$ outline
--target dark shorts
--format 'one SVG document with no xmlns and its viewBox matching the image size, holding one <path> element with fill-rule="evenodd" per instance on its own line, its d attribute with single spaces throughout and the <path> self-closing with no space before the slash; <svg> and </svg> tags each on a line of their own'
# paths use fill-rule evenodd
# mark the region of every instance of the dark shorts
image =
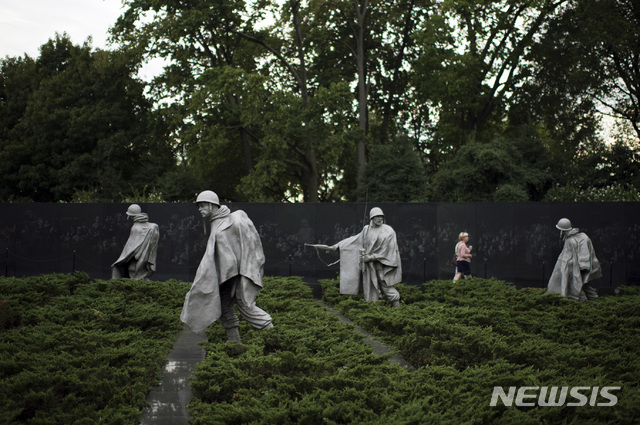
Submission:
<svg viewBox="0 0 640 425">
<path fill-rule="evenodd" d="M 457 261 L 457 269 L 458 273 L 461 273 L 466 276 L 471 275 L 471 271 L 470 262 L 464 261 Z"/>
</svg>

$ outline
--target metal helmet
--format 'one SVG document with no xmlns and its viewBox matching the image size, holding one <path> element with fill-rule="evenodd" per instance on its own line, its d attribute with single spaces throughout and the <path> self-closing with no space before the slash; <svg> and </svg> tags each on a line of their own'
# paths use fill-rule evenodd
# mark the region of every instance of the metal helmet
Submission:
<svg viewBox="0 0 640 425">
<path fill-rule="evenodd" d="M 556 226 L 556 228 L 562 231 L 567 231 L 572 229 L 572 225 L 569 219 L 565 218 L 563 218 L 559 220 Z"/>
<path fill-rule="evenodd" d="M 220 207 L 220 203 L 218 195 L 214 192 L 209 190 L 205 190 L 198 195 L 196 200 L 195 203 L 206 202 L 214 204 Z"/>
<path fill-rule="evenodd" d="M 380 208 L 376 207 L 375 207 L 371 209 L 370 212 L 369 218 L 371 219 L 377 216 L 383 216 L 384 218 L 384 214 L 383 212 Z"/>
<path fill-rule="evenodd" d="M 126 213 L 128 216 L 132 216 L 137 215 L 142 213 L 141 207 L 140 206 L 136 204 L 133 204 L 129 206 Z"/>
</svg>

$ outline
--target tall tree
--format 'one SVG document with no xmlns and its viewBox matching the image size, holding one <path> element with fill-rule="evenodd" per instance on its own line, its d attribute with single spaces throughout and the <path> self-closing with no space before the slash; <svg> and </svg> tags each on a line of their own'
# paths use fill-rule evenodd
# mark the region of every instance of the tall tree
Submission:
<svg viewBox="0 0 640 425">
<path fill-rule="evenodd" d="M 223 191 L 226 196 L 236 199 L 284 200 L 301 198 L 308 201 L 349 198 L 356 192 L 355 185 L 361 183 L 367 160 L 367 146 L 374 136 L 381 143 L 405 131 L 395 122 L 403 111 L 413 111 L 406 101 L 407 71 L 415 53 L 413 34 L 432 2 L 407 0 L 397 3 L 366 0 L 289 0 L 282 2 L 259 0 L 249 2 L 228 0 L 181 2 L 167 0 L 127 0 L 125 12 L 114 28 L 114 35 L 129 49 L 143 55 L 160 56 L 173 63 L 156 82 L 159 90 L 172 96 L 172 111 L 179 111 L 174 134 L 184 148 L 187 163 L 194 165 L 215 145 L 242 152 L 244 168 L 224 166 L 221 159 L 205 161 L 219 170 L 236 170 L 224 180 L 218 173 L 215 181 L 243 182 Z M 214 95 L 209 86 L 225 87 L 229 91 L 224 98 Z M 245 80 L 241 85 L 226 79 L 232 75 Z M 275 154 L 275 144 L 286 151 L 280 155 Z M 349 96 L 344 90 L 346 83 L 354 92 Z M 287 126 L 274 133 L 274 128 L 286 122 Z M 375 123 L 376 135 L 371 135 L 371 122 Z M 331 103 L 323 106 L 318 103 L 321 98 Z M 329 163 L 334 156 L 340 159 L 338 164 Z M 261 99 L 261 107 L 250 99 Z M 221 71 L 226 67 L 240 72 Z"/>
<path fill-rule="evenodd" d="M 175 163 L 171 149 L 162 137 L 154 137 L 156 129 L 150 110 L 151 106 L 144 95 L 144 85 L 133 78 L 138 66 L 121 52 L 92 51 L 90 45 L 74 46 L 66 35 L 59 35 L 41 47 L 40 56 L 35 60 L 28 58 L 3 60 L 0 67 L 2 77 L 0 115 L 5 116 L 3 130 L 0 136 L 0 198 L 5 200 L 70 201 L 80 192 L 94 193 L 94 200 L 116 200 L 132 191 L 142 192 L 145 186 L 152 187 L 163 171 L 171 168 Z"/>
<path fill-rule="evenodd" d="M 586 199 L 578 194 L 605 194 L 607 188 L 617 185 L 622 188 L 637 185 L 638 181 L 634 178 L 638 136 L 637 129 L 628 134 L 636 133 L 624 143 L 605 140 L 599 132 L 603 114 L 612 115 L 627 122 L 633 128 L 639 82 L 637 68 L 640 41 L 636 15 L 632 12 L 637 2 L 580 0 L 569 4 L 546 25 L 538 43 L 530 51 L 526 59 L 531 77 L 517 88 L 513 97 L 515 103 L 509 113 L 510 126 L 523 125 L 533 127 L 544 141 L 551 158 L 556 183 L 548 196 L 554 200 Z"/>
<path fill-rule="evenodd" d="M 363 186 L 359 190 L 361 199 L 373 202 L 423 202 L 428 200 L 428 189 L 426 171 L 415 148 L 413 141 L 405 135 L 384 144 L 377 143 L 370 146 L 370 153 Z"/>
<path fill-rule="evenodd" d="M 375 144 L 391 143 L 404 135 L 404 121 L 408 112 L 414 110 L 414 105 L 410 105 L 411 91 L 409 85 L 409 66 L 417 53 L 414 41 L 415 31 L 431 10 L 432 1 L 403 0 L 396 2 L 361 0 L 310 1 L 310 10 L 315 27 L 313 31 L 310 46 L 316 59 L 311 67 L 320 80 L 340 78 L 352 84 L 355 98 L 354 111 L 358 121 L 359 134 L 356 140 L 357 162 L 357 181 L 360 188 L 367 185 L 365 173 L 371 147 Z M 362 190 L 356 190 L 361 195 Z"/>
<path fill-rule="evenodd" d="M 435 106 L 437 113 L 434 137 L 429 147 L 430 164 L 436 168 L 447 155 L 469 142 L 491 140 L 501 128 L 504 115 L 510 104 L 510 96 L 516 86 L 528 78 L 524 60 L 527 53 L 536 42 L 543 26 L 562 9 L 569 0 L 494 0 L 478 2 L 465 0 L 443 0 L 439 6 L 439 14 L 426 21 L 419 37 L 423 52 L 416 64 L 416 88 L 423 102 L 428 102 Z"/>
<path fill-rule="evenodd" d="M 235 32 L 251 19 L 259 19 L 259 16 L 248 16 L 239 2 L 219 0 L 214 2 L 200 1 L 193 2 L 140 0 L 123 2 L 127 8 L 112 30 L 114 36 L 127 50 L 145 59 L 158 57 L 169 63 L 162 74 L 155 78 L 152 91 L 160 110 L 169 120 L 172 135 L 178 143 L 183 172 L 192 175 L 202 185 L 212 180 L 218 183 L 216 189 L 223 198 L 236 199 L 240 196 L 232 182 L 249 173 L 254 164 L 252 134 L 255 130 L 247 127 L 242 121 L 239 111 L 241 107 L 242 93 L 229 86 L 228 73 L 206 71 L 237 67 L 255 71 L 260 54 L 256 49 L 251 50 Z M 217 92 L 212 95 L 206 84 L 215 84 Z M 184 192 L 183 199 L 190 198 L 193 194 Z"/>
<path fill-rule="evenodd" d="M 525 201 L 539 201 L 552 184 L 553 176 L 549 168 L 548 156 L 544 146 L 534 133 L 518 135 L 515 139 L 498 138 L 486 143 L 468 143 L 458 150 L 433 176 L 432 200 L 450 202 Z"/>
<path fill-rule="evenodd" d="M 334 141 L 342 139 L 343 127 L 332 122 L 331 105 L 321 106 L 314 99 L 321 87 L 309 75 L 308 33 L 310 26 L 302 2 L 293 0 L 280 4 L 268 1 L 245 2 L 225 0 L 189 2 L 133 0 L 125 2 L 127 9 L 114 28 L 114 33 L 130 50 L 166 58 L 173 63 L 156 82 L 160 91 L 175 95 L 172 110 L 179 111 L 175 124 L 175 135 L 183 145 L 187 162 L 196 168 L 205 162 L 216 166 L 216 171 L 235 170 L 224 179 L 218 172 L 208 175 L 218 183 L 225 181 L 232 186 L 216 188 L 228 199 L 281 200 L 302 198 L 307 201 L 318 201 L 323 195 L 319 192 L 333 173 L 333 165 L 319 154 L 327 151 L 326 140 L 319 137 L 330 132 Z M 242 152 L 244 169 L 230 163 L 239 157 L 235 154 L 211 158 L 211 152 L 220 152 L 223 146 L 231 152 Z M 343 91 L 339 84 L 328 83 L 322 89 Z M 345 145 L 341 143 L 333 146 L 339 152 L 330 156 L 341 156 Z M 341 112 L 350 105 L 348 98 L 343 98 Z M 339 97 L 329 96 L 334 104 Z M 263 19 L 267 14 L 272 17 L 271 21 Z"/>
<path fill-rule="evenodd" d="M 597 103 L 603 112 L 617 119 L 625 120 L 634 130 L 640 140 L 640 3 L 635 0 L 581 0 L 574 3 L 552 22 L 544 40 L 556 54 L 547 56 L 543 65 L 547 68 L 562 68 L 570 71 L 574 78 L 573 85 L 581 84 L 581 95 Z"/>
</svg>

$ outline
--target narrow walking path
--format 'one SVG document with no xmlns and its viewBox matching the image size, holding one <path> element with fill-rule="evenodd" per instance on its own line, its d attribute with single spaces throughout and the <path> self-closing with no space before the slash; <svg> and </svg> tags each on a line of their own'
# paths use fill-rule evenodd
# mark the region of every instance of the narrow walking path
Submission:
<svg viewBox="0 0 640 425">
<path fill-rule="evenodd" d="M 149 405 L 140 419 L 142 425 L 188 425 L 189 416 L 187 408 L 191 395 L 189 379 L 197 363 L 203 361 L 205 357 L 205 350 L 198 343 L 206 340 L 206 336 L 202 334 L 195 334 L 186 327 L 180 332 L 172 350 L 169 354 L 162 375 L 161 383 L 152 389 L 147 397 Z"/>
<path fill-rule="evenodd" d="M 322 301 L 320 301 L 324 308 L 325 308 L 337 316 L 341 322 L 354 326 L 354 331 L 362 335 L 364 342 L 372 346 L 374 354 L 380 355 L 384 355 L 389 353 L 393 353 L 390 358 L 390 362 L 393 364 L 398 364 L 414 372 L 416 368 L 401 357 L 388 347 L 379 341 L 375 339 L 366 331 L 353 323 L 351 320 Z"/>
<path fill-rule="evenodd" d="M 205 359 L 205 351 L 198 343 L 206 340 L 206 336 L 202 334 L 195 334 L 185 326 L 179 334 L 163 370 L 160 384 L 152 389 L 147 397 L 148 407 L 143 413 L 140 419 L 142 425 L 188 425 L 189 417 L 187 406 L 191 397 L 191 392 L 189 380 L 197 364 Z M 362 335 L 364 341 L 372 347 L 374 353 L 380 355 L 392 353 L 393 351 L 359 327 L 346 317 L 322 301 L 321 291 L 318 283 L 308 282 L 315 299 L 326 309 L 336 315 L 339 320 L 354 327 L 355 331 Z M 391 364 L 398 364 L 412 370 L 416 368 L 394 353 L 390 358 Z"/>
<path fill-rule="evenodd" d="M 320 285 L 318 282 L 306 281 L 312 291 L 315 300 L 321 303 L 324 308 L 336 315 L 341 322 L 354 326 L 354 331 L 362 335 L 364 342 L 372 346 L 374 354 L 381 355 L 392 353 L 389 361 L 393 364 L 398 364 L 414 372 L 416 368 L 384 344 L 372 337 L 367 331 L 356 325 L 349 319 L 326 303 L 322 299 L 322 290 Z"/>
</svg>

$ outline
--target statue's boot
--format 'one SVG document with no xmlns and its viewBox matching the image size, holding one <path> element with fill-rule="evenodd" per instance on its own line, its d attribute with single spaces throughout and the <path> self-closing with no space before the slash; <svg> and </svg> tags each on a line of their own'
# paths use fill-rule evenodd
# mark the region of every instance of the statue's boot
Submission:
<svg viewBox="0 0 640 425">
<path fill-rule="evenodd" d="M 400 307 L 400 301 L 398 300 L 396 300 L 391 302 L 392 307 L 395 308 Z"/>
<path fill-rule="evenodd" d="M 241 343 L 241 340 L 238 327 L 234 327 L 226 329 L 227 337 L 227 341 L 230 342 L 234 342 Z"/>
</svg>

